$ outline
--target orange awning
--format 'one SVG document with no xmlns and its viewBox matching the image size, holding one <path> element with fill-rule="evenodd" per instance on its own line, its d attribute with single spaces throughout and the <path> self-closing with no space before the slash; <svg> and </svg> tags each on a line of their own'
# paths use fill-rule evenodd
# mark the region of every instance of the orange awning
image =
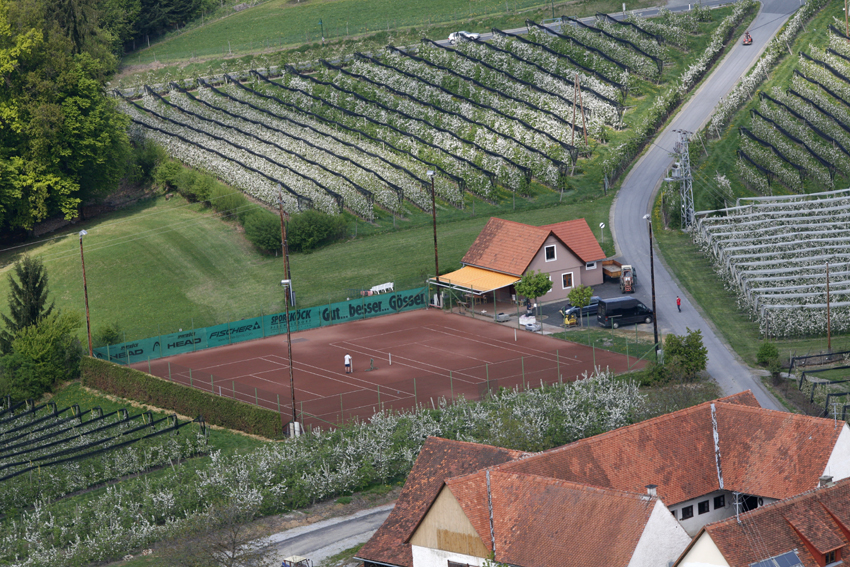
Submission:
<svg viewBox="0 0 850 567">
<path fill-rule="evenodd" d="M 430 283 L 473 293 L 477 295 L 509 286 L 521 280 L 521 278 L 514 276 L 470 266 L 466 266 L 461 269 L 439 277 L 439 283 L 434 277 L 429 280 Z"/>
</svg>

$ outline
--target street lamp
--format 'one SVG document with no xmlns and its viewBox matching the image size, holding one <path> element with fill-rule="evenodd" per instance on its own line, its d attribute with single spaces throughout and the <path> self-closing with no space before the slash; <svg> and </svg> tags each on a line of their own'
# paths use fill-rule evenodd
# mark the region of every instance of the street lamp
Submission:
<svg viewBox="0 0 850 567">
<path fill-rule="evenodd" d="M 285 311 L 287 338 L 289 369 L 290 388 L 291 392 L 292 414 L 292 421 L 290 435 L 294 437 L 298 435 L 298 426 L 295 395 L 294 382 L 292 353 L 290 324 L 289 315 L 289 295 L 292 289 L 292 284 L 290 279 L 285 279 L 280 282 L 281 286 L 285 288 L 286 297 L 285 298 Z"/>
<path fill-rule="evenodd" d="M 87 231 L 81 230 L 79 233 L 79 237 L 81 257 L 82 272 L 83 276 L 85 305 L 86 311 L 87 328 L 89 352 L 89 356 L 93 356 L 93 351 L 91 334 L 90 321 L 89 308 L 87 290 L 87 283 L 85 269 L 83 249 L 83 236 L 87 235 Z"/>
<path fill-rule="evenodd" d="M 656 308 L 656 298 L 654 280 L 654 259 L 652 243 L 652 224 L 650 215 L 646 214 L 643 218 L 647 220 L 649 237 L 650 262 L 651 270 L 651 285 L 652 301 L 653 317 L 654 337 L 656 357 L 656 362 L 658 358 L 658 331 L 657 320 L 658 314 Z"/>
<path fill-rule="evenodd" d="M 435 194 L 435 187 L 434 183 L 435 171 L 428 169 L 427 174 L 431 181 L 432 211 L 434 243 L 435 259 L 435 271 L 437 284 L 439 282 L 438 252 L 437 237 L 436 217 Z"/>
<path fill-rule="evenodd" d="M 289 369 L 289 373 L 292 407 L 292 422 L 290 434 L 294 437 L 298 434 L 298 425 L 294 382 L 289 309 L 290 300 L 294 299 L 288 255 L 288 245 L 286 227 L 284 219 L 282 187 L 278 184 L 278 196 L 281 233 L 282 253 L 284 265 L 284 276 L 286 279 L 281 280 L 280 285 L 285 288 L 285 311 L 287 338 Z"/>
</svg>

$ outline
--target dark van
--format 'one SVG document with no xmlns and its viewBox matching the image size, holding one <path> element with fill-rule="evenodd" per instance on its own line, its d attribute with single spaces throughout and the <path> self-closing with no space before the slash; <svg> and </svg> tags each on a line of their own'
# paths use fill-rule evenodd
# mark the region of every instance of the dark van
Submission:
<svg viewBox="0 0 850 567">
<path fill-rule="evenodd" d="M 629 297 L 624 298 L 600 299 L 597 310 L 597 319 L 600 326 L 607 327 L 612 327 L 616 329 L 622 325 L 640 323 L 651 323 L 653 320 L 653 311 L 637 299 Z"/>
</svg>

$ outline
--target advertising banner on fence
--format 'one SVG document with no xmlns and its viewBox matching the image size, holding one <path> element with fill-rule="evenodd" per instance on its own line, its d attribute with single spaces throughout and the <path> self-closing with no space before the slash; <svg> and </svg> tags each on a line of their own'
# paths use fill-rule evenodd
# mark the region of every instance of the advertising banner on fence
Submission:
<svg viewBox="0 0 850 567">
<path fill-rule="evenodd" d="M 284 312 L 217 325 L 93 349 L 96 357 L 123 364 L 129 364 L 281 334 L 286 332 L 286 317 Z M 342 302 L 290 311 L 289 316 L 291 332 L 295 332 L 389 314 L 425 308 L 427 303 L 427 288 L 418 288 L 404 291 L 370 296 Z"/>
</svg>

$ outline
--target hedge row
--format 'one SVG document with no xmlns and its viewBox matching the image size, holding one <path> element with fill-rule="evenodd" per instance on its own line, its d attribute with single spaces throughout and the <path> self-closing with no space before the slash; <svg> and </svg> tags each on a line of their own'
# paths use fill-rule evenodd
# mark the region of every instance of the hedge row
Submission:
<svg viewBox="0 0 850 567">
<path fill-rule="evenodd" d="M 272 439 L 277 439 L 283 437 L 283 426 L 280 414 L 274 411 L 261 408 L 227 398 L 217 396 L 188 387 L 170 382 L 134 369 L 95 358 L 83 357 L 81 364 L 81 381 L 84 386 L 96 389 L 113 395 L 162 408 L 166 408 L 180 414 L 193 417 L 202 415 L 206 423 L 261 436 Z"/>
</svg>

